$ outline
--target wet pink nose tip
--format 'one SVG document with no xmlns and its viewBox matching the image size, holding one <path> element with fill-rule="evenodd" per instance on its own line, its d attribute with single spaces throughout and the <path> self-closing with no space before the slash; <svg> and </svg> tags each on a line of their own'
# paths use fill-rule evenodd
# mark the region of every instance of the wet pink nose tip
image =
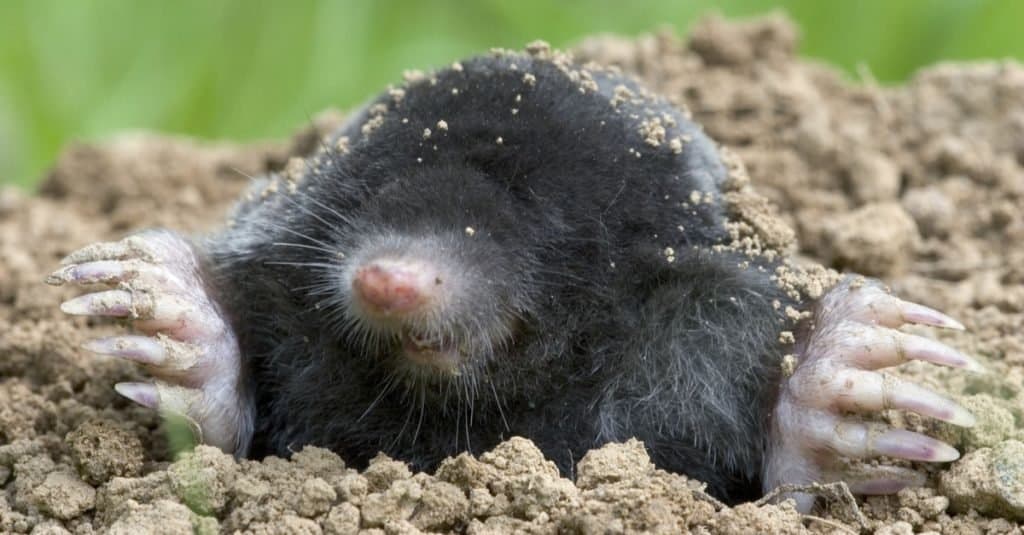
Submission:
<svg viewBox="0 0 1024 535">
<path fill-rule="evenodd" d="M 426 293 L 421 282 L 423 276 L 405 266 L 389 265 L 374 262 L 357 269 L 352 284 L 356 295 L 363 305 L 377 312 L 384 313 L 396 313 L 411 312 L 423 303 Z"/>
</svg>

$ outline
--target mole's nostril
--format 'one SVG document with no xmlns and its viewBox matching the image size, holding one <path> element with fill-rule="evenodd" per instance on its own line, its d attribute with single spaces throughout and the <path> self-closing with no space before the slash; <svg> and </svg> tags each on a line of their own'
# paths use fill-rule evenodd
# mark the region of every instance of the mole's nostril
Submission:
<svg viewBox="0 0 1024 535">
<path fill-rule="evenodd" d="M 352 283 L 355 294 L 364 306 L 376 312 L 387 313 L 395 313 L 410 312 L 422 304 L 427 294 L 426 289 L 422 287 L 423 276 L 410 266 L 398 265 L 389 263 L 375 262 L 357 269 Z"/>
</svg>

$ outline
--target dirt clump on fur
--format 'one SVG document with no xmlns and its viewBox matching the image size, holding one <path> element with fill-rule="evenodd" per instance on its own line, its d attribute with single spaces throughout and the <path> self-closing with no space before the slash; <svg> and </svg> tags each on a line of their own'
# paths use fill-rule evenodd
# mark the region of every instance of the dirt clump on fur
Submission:
<svg viewBox="0 0 1024 535">
<path fill-rule="evenodd" d="M 75 291 L 48 287 L 41 280 L 68 253 L 82 245 L 158 225 L 195 233 L 222 223 L 228 206 L 255 176 L 285 168 L 290 157 L 309 155 L 341 116 L 325 113 L 289 142 L 239 145 L 135 134 L 100 143 L 69 146 L 34 197 L 8 188 L 0 196 L 0 533 L 409 533 L 432 532 L 499 533 L 756 532 L 1019 533 L 1024 513 L 1024 239 L 1024 67 L 1011 62 L 938 65 L 921 71 L 905 85 L 883 89 L 870 80 L 848 81 L 831 68 L 795 58 L 797 31 L 785 18 L 773 17 L 739 24 L 711 18 L 693 29 L 687 41 L 667 32 L 633 39 L 597 36 L 577 46 L 576 58 L 617 65 L 687 109 L 730 154 L 735 247 L 790 255 L 795 266 L 777 274 L 780 282 L 811 298 L 827 289 L 837 269 L 879 276 L 905 298 L 941 309 L 967 324 L 967 332 L 912 331 L 934 337 L 979 358 L 991 373 L 976 376 L 911 362 L 899 373 L 962 401 L 980 418 L 977 427 L 963 431 L 915 415 L 889 411 L 882 416 L 892 424 L 942 437 L 966 454 L 948 466 L 914 465 L 929 475 L 929 487 L 859 500 L 860 517 L 840 502 L 826 504 L 812 516 L 799 515 L 789 504 L 725 507 L 702 492 L 700 482 L 654 468 L 639 442 L 604 446 L 578 461 L 575 482 L 563 477 L 528 440 L 512 439 L 477 457 L 464 454 L 444 462 L 434 474 L 411 473 L 405 465 L 381 455 L 361 474 L 328 450 L 307 447 L 288 459 L 239 460 L 206 446 L 172 461 L 158 416 L 117 396 L 113 383 L 143 379 L 142 371 L 118 359 L 97 357 L 79 348 L 87 340 L 122 330 L 115 322 L 63 316 L 56 305 Z"/>
</svg>

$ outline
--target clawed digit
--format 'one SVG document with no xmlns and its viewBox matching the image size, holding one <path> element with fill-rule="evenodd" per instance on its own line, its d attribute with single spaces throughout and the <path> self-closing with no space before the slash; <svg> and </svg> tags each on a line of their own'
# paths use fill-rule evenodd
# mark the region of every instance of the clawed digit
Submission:
<svg viewBox="0 0 1024 535">
<path fill-rule="evenodd" d="M 959 404 L 916 384 L 877 371 L 914 359 L 979 373 L 984 370 L 977 361 L 937 341 L 897 331 L 898 326 L 911 323 L 951 329 L 964 329 L 959 322 L 931 308 L 903 301 L 887 293 L 878 282 L 848 279 L 828 293 L 819 303 L 810 329 L 797 344 L 802 349 L 795 372 L 784 381 L 775 413 L 772 450 L 764 473 L 766 490 L 781 484 L 798 484 L 845 480 L 859 493 L 889 493 L 924 482 L 920 475 L 911 470 L 889 466 L 848 468 L 840 458 L 867 458 L 883 456 L 914 461 L 945 462 L 959 459 L 959 452 L 947 443 L 913 432 L 859 419 L 849 413 L 865 413 L 893 409 L 907 410 L 967 428 L 975 424 L 975 417 Z M 810 508 L 809 496 L 796 496 L 800 508 Z"/>
</svg>

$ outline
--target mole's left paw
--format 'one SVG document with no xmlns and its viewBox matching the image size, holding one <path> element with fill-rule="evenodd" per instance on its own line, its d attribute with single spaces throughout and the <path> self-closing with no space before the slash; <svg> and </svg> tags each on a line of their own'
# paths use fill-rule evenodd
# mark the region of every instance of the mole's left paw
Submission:
<svg viewBox="0 0 1024 535">
<path fill-rule="evenodd" d="M 889 466 L 843 468 L 842 457 L 859 458 L 886 456 L 916 461 L 947 462 L 959 458 L 959 452 L 948 444 L 920 434 L 860 420 L 849 413 L 904 409 L 962 426 L 973 426 L 975 418 L 963 407 L 922 387 L 876 371 L 914 359 L 975 371 L 983 369 L 976 361 L 935 340 L 898 331 L 900 325 L 912 323 L 962 330 L 960 323 L 932 309 L 900 300 L 886 292 L 879 282 L 848 278 L 821 299 L 806 331 L 798 337 L 796 349 L 797 363 L 794 373 L 783 381 L 772 424 L 772 441 L 763 479 L 766 491 L 783 484 L 802 484 L 844 480 L 856 494 L 888 494 L 905 487 L 923 484 L 923 477 L 915 471 Z M 814 500 L 808 495 L 797 495 L 798 507 L 808 510 Z"/>
</svg>

